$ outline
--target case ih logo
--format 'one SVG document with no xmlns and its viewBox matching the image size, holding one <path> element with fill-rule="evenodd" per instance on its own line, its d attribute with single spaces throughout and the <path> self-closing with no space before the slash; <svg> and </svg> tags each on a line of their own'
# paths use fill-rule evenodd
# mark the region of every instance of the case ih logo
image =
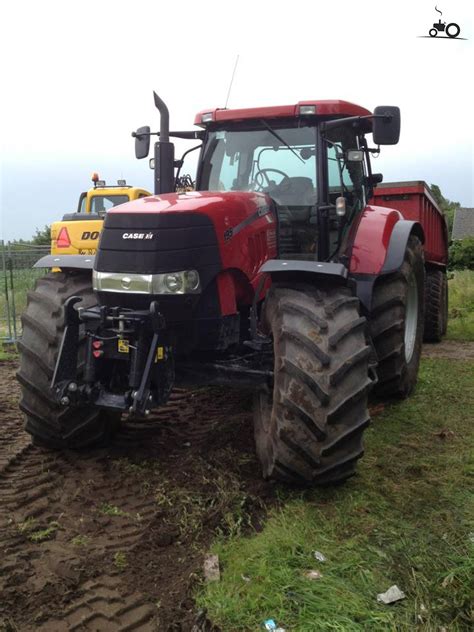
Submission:
<svg viewBox="0 0 474 632">
<path fill-rule="evenodd" d="M 153 239 L 153 233 L 149 232 L 147 233 L 123 233 L 122 238 L 122 239 L 141 240 L 149 240 Z"/>
<path fill-rule="evenodd" d="M 460 26 L 454 22 L 446 24 L 446 22 L 442 22 L 440 16 L 438 22 L 433 23 L 432 28 L 429 29 L 429 36 L 418 36 L 421 37 L 428 37 L 435 38 L 433 37 L 443 38 L 447 38 L 454 39 L 458 37 L 461 31 Z M 435 9 L 441 16 L 442 12 L 435 5 Z M 458 38 L 460 39 L 467 39 L 465 38 Z"/>
</svg>

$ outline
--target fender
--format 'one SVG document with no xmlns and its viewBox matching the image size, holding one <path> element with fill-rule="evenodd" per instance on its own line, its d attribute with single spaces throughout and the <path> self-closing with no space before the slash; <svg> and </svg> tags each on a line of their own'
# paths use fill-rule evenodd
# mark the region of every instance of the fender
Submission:
<svg viewBox="0 0 474 632">
<path fill-rule="evenodd" d="M 363 214 L 357 230 L 353 245 L 349 268 L 350 276 L 356 283 L 356 292 L 366 312 L 370 312 L 371 308 L 373 285 L 379 276 L 393 273 L 400 269 L 403 263 L 409 237 L 413 234 L 417 236 L 421 242 L 425 242 L 424 232 L 421 224 L 415 221 L 405 220 L 398 211 L 370 205 Z"/>
<path fill-rule="evenodd" d="M 273 280 L 281 280 L 283 281 L 296 276 L 309 275 L 322 278 L 335 277 L 344 282 L 348 277 L 348 269 L 342 264 L 338 263 L 296 260 L 277 260 L 269 259 L 259 268 L 259 273 L 270 274 Z"/>
<path fill-rule="evenodd" d="M 91 270 L 92 272 L 95 255 L 46 255 L 39 260 L 34 264 L 33 268 L 51 268 L 72 269 Z"/>
</svg>

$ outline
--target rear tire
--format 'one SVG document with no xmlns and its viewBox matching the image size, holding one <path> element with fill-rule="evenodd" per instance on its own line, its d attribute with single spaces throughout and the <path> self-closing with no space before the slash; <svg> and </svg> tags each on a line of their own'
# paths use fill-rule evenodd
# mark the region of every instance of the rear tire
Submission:
<svg viewBox="0 0 474 632">
<path fill-rule="evenodd" d="M 442 336 L 446 333 L 447 317 L 447 281 L 445 272 L 438 270 L 428 270 L 426 274 L 425 291 L 425 312 L 424 341 L 431 342 L 441 342 Z"/>
<path fill-rule="evenodd" d="M 89 307 L 97 302 L 92 289 L 90 275 L 59 272 L 49 274 L 37 281 L 34 290 L 28 293 L 27 308 L 22 316 L 23 334 L 18 346 L 20 353 L 20 368 L 17 374 L 17 378 L 21 385 L 20 407 L 26 418 L 26 430 L 33 436 L 33 443 L 50 448 L 83 448 L 107 443 L 120 424 L 120 414 L 105 412 L 91 406 L 71 407 L 63 407 L 56 402 L 50 389 L 50 385 L 64 329 L 64 302 L 73 295 L 83 297 L 80 307 Z M 80 334 L 79 351 L 79 375 L 85 352 L 85 336 Z"/>
<path fill-rule="evenodd" d="M 377 373 L 378 382 L 375 388 L 376 394 L 383 397 L 395 397 L 406 398 L 412 391 L 416 385 L 422 346 L 424 321 L 424 292 L 425 274 L 423 248 L 419 239 L 412 235 L 408 241 L 403 264 L 399 272 L 379 278 L 374 287 L 371 312 L 369 320 L 369 329 L 378 359 Z"/>
<path fill-rule="evenodd" d="M 273 286 L 267 297 L 262 314 L 262 329 L 274 339 L 274 385 L 272 391 L 259 391 L 255 396 L 254 419 L 256 446 L 264 477 L 300 484 L 324 485 L 341 482 L 354 474 L 357 461 L 363 454 L 362 435 L 369 422 L 367 402 L 370 385 L 368 363 L 370 352 L 365 336 L 366 320 L 358 315 L 359 301 L 345 288 L 318 290 L 311 286 L 287 287 Z"/>
</svg>

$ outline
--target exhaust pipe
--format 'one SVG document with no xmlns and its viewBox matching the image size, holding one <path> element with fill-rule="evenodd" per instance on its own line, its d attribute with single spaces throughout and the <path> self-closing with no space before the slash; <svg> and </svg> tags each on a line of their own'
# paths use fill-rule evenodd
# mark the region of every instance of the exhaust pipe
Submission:
<svg viewBox="0 0 474 632">
<path fill-rule="evenodd" d="M 155 106 L 158 110 L 160 114 L 160 141 L 169 142 L 169 112 L 168 108 L 162 99 L 158 96 L 155 90 L 153 93 Z"/>
<path fill-rule="evenodd" d="M 160 132 L 159 141 L 154 144 L 154 194 L 160 194 L 175 192 L 174 158 L 174 144 L 169 141 L 169 112 L 168 108 L 162 99 L 154 91 L 154 102 L 156 107 L 160 113 Z"/>
</svg>

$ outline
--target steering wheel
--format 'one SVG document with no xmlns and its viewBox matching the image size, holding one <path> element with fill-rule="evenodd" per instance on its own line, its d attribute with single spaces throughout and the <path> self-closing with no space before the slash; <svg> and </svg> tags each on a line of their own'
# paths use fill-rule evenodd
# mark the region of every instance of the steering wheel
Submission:
<svg viewBox="0 0 474 632">
<path fill-rule="evenodd" d="M 274 168 L 265 168 L 259 170 L 255 175 L 254 184 L 255 182 L 255 190 L 260 193 L 266 187 L 271 187 L 271 181 L 268 175 L 268 172 L 274 172 L 284 177 L 278 186 L 280 186 L 285 180 L 289 180 L 289 176 L 281 170 Z"/>
</svg>

